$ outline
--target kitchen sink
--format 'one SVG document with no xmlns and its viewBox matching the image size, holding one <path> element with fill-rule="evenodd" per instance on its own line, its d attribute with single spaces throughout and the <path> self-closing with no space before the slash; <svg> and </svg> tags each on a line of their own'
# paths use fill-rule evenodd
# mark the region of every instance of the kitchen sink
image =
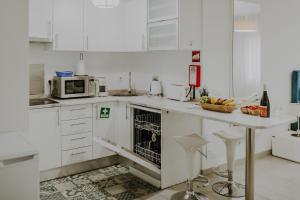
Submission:
<svg viewBox="0 0 300 200">
<path fill-rule="evenodd" d="M 110 96 L 142 96 L 146 94 L 145 92 L 138 92 L 136 91 L 128 92 L 128 90 L 124 90 L 126 89 L 122 90 L 110 90 L 109 93 Z"/>
<path fill-rule="evenodd" d="M 57 104 L 59 103 L 55 101 L 48 98 L 38 98 L 34 99 L 30 99 L 29 104 L 31 106 L 47 105 L 52 104 Z"/>
</svg>

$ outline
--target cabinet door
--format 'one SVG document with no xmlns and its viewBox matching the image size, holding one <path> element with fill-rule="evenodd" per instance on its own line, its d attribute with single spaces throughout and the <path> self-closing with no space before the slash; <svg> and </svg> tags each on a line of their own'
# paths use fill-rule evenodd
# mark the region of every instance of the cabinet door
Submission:
<svg viewBox="0 0 300 200">
<path fill-rule="evenodd" d="M 149 50 L 177 50 L 178 48 L 178 20 L 172 20 L 168 21 L 165 21 L 148 24 L 148 46 Z"/>
<path fill-rule="evenodd" d="M 109 142 L 115 144 L 117 143 L 116 134 L 115 134 L 117 126 L 115 122 L 116 122 L 115 117 L 117 117 L 115 110 L 116 106 L 114 102 L 108 102 L 110 103 L 105 103 L 95 104 L 93 108 L 93 137 L 96 138 L 100 138 Z M 93 158 L 99 158 L 109 156 L 115 154 L 104 147 L 94 142 L 93 145 Z"/>
<path fill-rule="evenodd" d="M 179 0 L 148 0 L 148 22 L 155 22 L 160 21 L 173 19 L 178 18 L 179 6 Z"/>
<path fill-rule="evenodd" d="M 130 126 L 131 122 L 131 110 L 128 104 L 126 103 L 119 102 L 118 105 L 118 120 L 117 124 L 118 128 L 117 135 L 118 142 L 117 140 L 118 145 L 127 149 L 127 150 L 131 150 L 132 148 L 132 143 L 133 139 L 132 139 Z"/>
<path fill-rule="evenodd" d="M 53 0 L 29 0 L 29 33 L 30 41 L 46 41 L 51 42 L 52 40 L 52 30 L 53 10 Z"/>
<path fill-rule="evenodd" d="M 145 51 L 147 50 L 147 0 L 128 0 L 123 2 L 121 5 L 123 7 L 121 7 L 123 14 L 121 20 L 122 27 L 124 39 L 125 44 L 124 45 L 125 51 L 129 52 L 132 51 L 132 52 Z"/>
<path fill-rule="evenodd" d="M 83 49 L 83 0 L 54 0 L 53 20 L 54 45 L 53 43 L 54 50 L 82 51 Z"/>
<path fill-rule="evenodd" d="M 84 49 L 87 51 L 119 51 L 123 49 L 123 34 L 124 30 L 122 30 L 122 20 L 121 22 L 122 16 L 121 9 L 123 2 L 122 0 L 119 6 L 114 8 L 107 9 L 99 8 L 93 5 L 93 3 L 89 0 L 84 0 L 84 28 L 85 42 Z"/>
<path fill-rule="evenodd" d="M 141 51 L 147 50 L 147 0 L 131 0 L 121 1 L 118 7 L 107 9 L 101 9 L 94 6 L 90 0 L 84 0 L 84 19 L 85 45 L 84 47 L 86 51 L 95 51 L 118 52 Z"/>
<path fill-rule="evenodd" d="M 59 167 L 61 166 L 61 146 L 59 128 L 59 108 L 45 108 L 41 109 L 30 110 L 29 117 L 29 141 L 38 149 L 39 153 L 39 168 L 41 171 Z"/>
</svg>

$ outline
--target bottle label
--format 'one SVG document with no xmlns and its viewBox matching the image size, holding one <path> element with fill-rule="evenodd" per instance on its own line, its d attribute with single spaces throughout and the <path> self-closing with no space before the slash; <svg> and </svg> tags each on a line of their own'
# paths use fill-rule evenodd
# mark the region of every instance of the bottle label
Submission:
<svg viewBox="0 0 300 200">
<path fill-rule="evenodd" d="M 264 118 L 268 117 L 268 110 L 267 106 L 259 106 L 260 116 L 260 117 L 264 117 Z"/>
</svg>

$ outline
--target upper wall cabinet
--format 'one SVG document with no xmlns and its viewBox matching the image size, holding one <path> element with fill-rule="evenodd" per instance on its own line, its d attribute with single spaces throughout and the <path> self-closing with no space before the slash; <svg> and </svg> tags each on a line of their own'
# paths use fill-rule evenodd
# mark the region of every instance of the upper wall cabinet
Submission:
<svg viewBox="0 0 300 200">
<path fill-rule="evenodd" d="M 148 50 L 194 50 L 201 49 L 202 27 L 202 0 L 164 0 L 166 1 L 158 0 L 148 0 Z"/>
<path fill-rule="evenodd" d="M 29 37 L 30 41 L 35 42 L 51 42 L 52 40 L 52 31 L 53 9 L 53 0 L 29 0 Z"/>
<path fill-rule="evenodd" d="M 148 0 L 148 10 L 149 8 L 148 15 L 148 22 L 154 22 L 173 19 L 178 18 L 179 4 L 179 0 Z"/>
<path fill-rule="evenodd" d="M 82 51 L 84 46 L 83 21 L 83 12 L 84 0 L 54 0 L 53 17 L 53 46 L 54 50 L 80 51 Z"/>
<path fill-rule="evenodd" d="M 117 7 L 108 9 L 104 8 L 98 8 L 92 4 L 91 0 L 84 0 L 84 22 L 85 44 L 84 51 L 98 51 L 119 52 L 126 51 L 124 52 L 135 51 L 143 51 L 147 49 L 146 43 L 147 35 L 147 0 L 121 0 L 119 5 Z"/>
</svg>

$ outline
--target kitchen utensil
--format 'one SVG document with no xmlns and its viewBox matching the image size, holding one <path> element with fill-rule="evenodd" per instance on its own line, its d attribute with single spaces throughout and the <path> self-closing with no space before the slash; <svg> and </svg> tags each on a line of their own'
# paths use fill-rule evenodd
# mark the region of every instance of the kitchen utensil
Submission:
<svg viewBox="0 0 300 200">
<path fill-rule="evenodd" d="M 162 93 L 162 89 L 161 82 L 157 80 L 153 80 L 151 83 L 150 88 L 150 95 L 153 96 L 160 96 Z"/>
</svg>

